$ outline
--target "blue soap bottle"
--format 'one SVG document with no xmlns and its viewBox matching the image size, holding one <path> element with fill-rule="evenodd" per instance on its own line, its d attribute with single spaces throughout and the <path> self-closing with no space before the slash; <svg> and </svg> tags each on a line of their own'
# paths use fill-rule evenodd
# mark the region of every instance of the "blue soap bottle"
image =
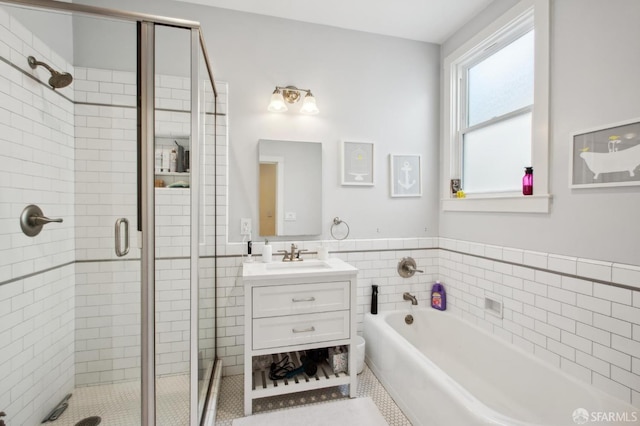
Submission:
<svg viewBox="0 0 640 426">
<path fill-rule="evenodd" d="M 432 286 L 431 297 L 431 304 L 432 308 L 437 309 L 442 311 L 446 310 L 446 293 L 443 285 L 437 280 Z"/>
</svg>

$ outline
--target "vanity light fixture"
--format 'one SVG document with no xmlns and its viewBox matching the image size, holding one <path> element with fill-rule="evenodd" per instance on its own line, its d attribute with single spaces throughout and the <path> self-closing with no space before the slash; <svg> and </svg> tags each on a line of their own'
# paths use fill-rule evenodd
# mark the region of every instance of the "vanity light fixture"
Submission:
<svg viewBox="0 0 640 426">
<path fill-rule="evenodd" d="M 284 112 L 288 110 L 286 103 L 292 104 L 300 100 L 301 94 L 305 93 L 303 104 L 300 110 L 301 113 L 310 115 L 317 114 L 319 111 L 317 107 L 315 98 L 309 89 L 299 89 L 294 86 L 281 87 L 277 85 L 271 97 L 271 100 L 267 109 L 272 112 Z"/>
</svg>

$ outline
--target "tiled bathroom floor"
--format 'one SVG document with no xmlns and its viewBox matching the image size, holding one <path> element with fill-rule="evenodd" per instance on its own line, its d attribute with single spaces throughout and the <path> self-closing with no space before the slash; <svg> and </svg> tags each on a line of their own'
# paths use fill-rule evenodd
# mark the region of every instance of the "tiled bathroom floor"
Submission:
<svg viewBox="0 0 640 426">
<path fill-rule="evenodd" d="M 335 400 L 348 398 L 348 386 L 340 386 L 310 391 L 260 399 L 253 402 L 253 413 L 269 411 L 284 410 L 303 405 L 325 403 Z M 376 405 L 390 426 L 402 426 L 411 424 L 366 364 L 363 371 L 358 377 L 357 397 L 370 397 Z M 244 417 L 244 397 L 243 386 L 244 380 L 242 375 L 224 377 L 222 381 L 215 426 L 231 426 L 234 418 Z"/>
<path fill-rule="evenodd" d="M 73 426 L 82 419 L 93 416 L 101 417 L 100 425 L 119 426 L 140 426 L 141 422 L 140 413 L 140 381 L 76 388 L 69 402 L 69 406 L 60 418 L 54 422 L 45 424 L 55 426 Z M 188 375 L 175 375 L 161 378 L 157 380 L 157 425 L 168 426 L 182 426 L 188 424 L 189 384 Z"/>
<path fill-rule="evenodd" d="M 106 385 L 76 388 L 69 402 L 69 407 L 57 421 L 48 424 L 59 426 L 73 426 L 81 420 L 91 416 L 101 416 L 101 425 L 120 426 L 140 426 L 140 386 L 139 381 Z M 183 426 L 188 424 L 189 381 L 187 374 L 160 378 L 157 382 L 157 425 L 162 426 Z M 325 403 L 335 400 L 348 398 L 348 386 L 341 386 L 256 400 L 253 406 L 254 413 L 292 408 L 303 405 Z M 381 413 L 391 426 L 402 426 L 411 424 L 366 364 L 364 370 L 358 377 L 357 397 L 371 397 Z M 233 419 L 243 417 L 243 375 L 223 377 L 221 386 L 215 426 L 231 426 Z"/>
</svg>

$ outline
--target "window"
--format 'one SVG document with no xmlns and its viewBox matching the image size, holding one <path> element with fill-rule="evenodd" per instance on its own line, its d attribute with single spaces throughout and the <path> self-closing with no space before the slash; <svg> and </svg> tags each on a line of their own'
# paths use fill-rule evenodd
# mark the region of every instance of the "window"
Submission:
<svg viewBox="0 0 640 426">
<path fill-rule="evenodd" d="M 548 211 L 547 179 L 548 127 L 548 0 L 528 0 L 520 3 L 471 40 L 445 59 L 445 83 L 451 90 L 445 91 L 444 114 L 444 132 L 445 172 L 443 176 L 461 180 L 467 199 L 452 199 L 448 181 L 443 186 L 444 210 L 515 211 Z M 523 197 L 521 190 L 521 180 L 526 166 L 534 166 L 534 197 Z"/>
<path fill-rule="evenodd" d="M 506 46 L 500 44 L 493 45 L 493 54 L 463 68 L 461 83 L 466 90 L 460 100 L 463 111 L 460 127 L 460 136 L 462 143 L 462 186 L 467 193 L 476 193 L 517 191 L 523 167 L 531 165 L 531 113 L 533 105 L 533 68 L 534 51 L 533 46 L 534 34 L 532 29 Z"/>
</svg>

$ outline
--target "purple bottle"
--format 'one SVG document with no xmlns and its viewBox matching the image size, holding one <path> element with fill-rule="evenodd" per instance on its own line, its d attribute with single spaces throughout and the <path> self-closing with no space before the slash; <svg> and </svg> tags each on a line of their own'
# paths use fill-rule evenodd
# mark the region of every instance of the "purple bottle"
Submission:
<svg viewBox="0 0 640 426">
<path fill-rule="evenodd" d="M 532 195 L 533 193 L 533 168 L 531 167 L 526 167 L 525 170 L 525 174 L 522 181 L 522 187 L 523 195 Z"/>
<path fill-rule="evenodd" d="M 442 311 L 446 310 L 446 293 L 443 285 L 437 280 L 432 286 L 431 297 L 431 304 L 432 308 L 437 309 Z"/>
</svg>

